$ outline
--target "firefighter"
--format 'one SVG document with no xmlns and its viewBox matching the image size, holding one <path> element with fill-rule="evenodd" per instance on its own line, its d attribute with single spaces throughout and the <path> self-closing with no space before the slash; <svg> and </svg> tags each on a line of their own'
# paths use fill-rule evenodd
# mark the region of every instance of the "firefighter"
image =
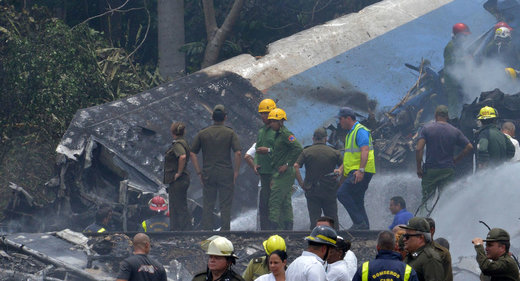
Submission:
<svg viewBox="0 0 520 281">
<path fill-rule="evenodd" d="M 299 156 L 294 166 L 296 177 L 300 185 L 305 191 L 305 197 L 306 197 L 311 229 L 313 228 L 315 223 L 322 213 L 326 216 L 331 217 L 334 221 L 338 221 L 336 195 L 338 187 L 335 174 L 333 172 L 336 167 L 342 165 L 342 156 L 340 152 L 326 144 L 327 136 L 327 131 L 323 128 L 317 128 L 313 135 L 313 145 L 306 147 Z M 303 180 L 299 170 L 305 166 L 305 181 Z"/>
<path fill-rule="evenodd" d="M 271 99 L 263 99 L 258 106 L 258 111 L 264 124 L 259 130 L 254 152 L 254 159 L 246 154 L 245 158 L 253 169 L 255 173 L 260 176 L 260 182 L 261 188 L 259 196 L 259 204 L 260 226 L 261 230 L 268 230 L 270 226 L 269 219 L 269 207 L 268 207 L 270 191 L 270 185 L 274 169 L 271 165 L 272 157 L 272 152 L 276 132 L 269 127 L 269 121 L 268 116 L 271 111 L 276 108 L 276 103 Z"/>
<path fill-rule="evenodd" d="M 245 281 L 239 274 L 232 270 L 232 265 L 236 263 L 237 257 L 234 252 L 233 243 L 226 238 L 216 236 L 207 246 L 206 254 L 209 256 L 207 270 L 198 274 L 193 277 L 192 281 L 214 281 L 218 280 L 239 281 Z"/>
<path fill-rule="evenodd" d="M 88 226 L 82 231 L 85 233 L 102 233 L 106 231 L 107 231 L 107 227 L 110 221 L 113 212 L 111 207 L 107 204 L 101 204 L 96 212 L 95 218 L 95 222 Z"/>
<path fill-rule="evenodd" d="M 221 230 L 230 230 L 231 210 L 235 182 L 240 170 L 241 154 L 241 147 L 237 135 L 233 129 L 224 125 L 224 123 L 227 118 L 227 113 L 223 105 L 219 104 L 213 108 L 212 117 L 214 124 L 198 132 L 192 143 L 190 157 L 203 186 L 203 200 L 202 229 L 207 230 L 212 230 L 215 225 L 213 218 L 213 213 L 216 199 L 218 193 L 219 205 L 221 212 Z M 202 149 L 203 157 L 203 169 L 200 168 L 196 154 Z M 230 155 L 233 150 L 234 158 L 234 168 Z"/>
<path fill-rule="evenodd" d="M 469 27 L 463 23 L 456 23 L 452 28 L 452 39 L 446 46 L 444 50 L 444 68 L 443 75 L 444 89 L 447 99 L 450 111 L 453 112 L 458 112 L 461 104 L 462 88 L 453 74 L 457 72 L 456 68 L 464 65 L 465 61 L 468 57 L 468 55 L 465 50 L 465 47 L 468 42 L 469 36 L 471 33 Z"/>
<path fill-rule="evenodd" d="M 169 224 L 172 231 L 178 230 L 176 231 L 191 230 L 191 215 L 188 209 L 187 202 L 187 193 L 190 183 L 190 177 L 187 171 L 187 164 L 190 158 L 190 147 L 184 138 L 185 130 L 185 124 L 181 122 L 175 122 L 171 125 L 170 129 L 173 139 L 172 145 L 171 146 L 166 153 L 164 159 L 164 183 L 169 185 L 168 190 L 170 202 L 170 222 Z"/>
<path fill-rule="evenodd" d="M 477 155 L 478 167 L 480 169 L 498 165 L 512 158 L 515 153 L 515 148 L 507 136 L 497 128 L 496 121 L 498 116 L 497 111 L 493 108 L 485 105 L 480 111 L 477 117 L 480 122 L 481 122 L 482 126 L 477 132 L 478 136 Z"/>
<path fill-rule="evenodd" d="M 510 255 L 509 251 L 510 245 L 510 236 L 506 230 L 499 228 L 494 228 L 489 231 L 485 240 L 481 238 L 474 238 L 472 241 L 477 254 L 476 259 L 481 271 L 482 276 L 481 280 L 487 280 L 490 276 L 490 280 L 511 280 L 516 281 L 520 280 L 519 276 L 518 265 Z M 486 248 L 483 247 L 483 242 L 486 242 Z"/>
<path fill-rule="evenodd" d="M 494 38 L 486 47 L 484 51 L 485 56 L 491 59 L 497 60 L 499 62 L 504 66 L 508 66 L 514 68 L 520 68 L 520 54 L 517 48 L 512 42 L 512 31 L 510 28 L 503 26 L 505 27 L 500 27 L 495 30 Z"/>
<path fill-rule="evenodd" d="M 272 177 L 270 187 L 271 189 L 269 199 L 269 219 L 273 229 L 282 230 L 292 230 L 293 220 L 293 215 L 291 197 L 292 186 L 295 179 L 295 175 L 293 166 L 302 150 L 301 144 L 297 141 L 295 136 L 284 125 L 284 120 L 287 120 L 285 111 L 279 108 L 275 108 L 269 113 L 268 118 L 270 121 L 270 127 L 276 132 L 272 155 L 272 160 L 271 164 L 275 171 Z"/>
<path fill-rule="evenodd" d="M 344 158 L 343 159 L 343 164 L 340 168 L 335 170 L 336 173 L 342 173 L 346 178 L 338 190 L 337 195 L 338 199 L 348 212 L 353 222 L 351 230 L 369 229 L 369 223 L 367 214 L 364 205 L 364 199 L 366 190 L 367 190 L 372 177 L 376 171 L 375 165 L 374 150 L 370 131 L 356 120 L 356 113 L 349 107 L 344 107 L 340 109 L 338 116 L 341 126 L 349 131 L 346 137 Z"/>
<path fill-rule="evenodd" d="M 507 77 L 509 77 L 512 81 L 516 81 L 518 77 L 520 72 L 519 71 L 514 69 L 515 68 L 507 67 L 509 68 L 505 68 L 505 72 Z"/>
<path fill-rule="evenodd" d="M 326 259 L 327 259 L 330 249 L 336 246 L 337 232 L 329 226 L 317 226 L 312 231 L 310 235 L 305 238 L 308 244 L 307 250 L 303 251 L 302 255 L 292 262 L 286 271 L 286 281 L 327 281 L 324 265 Z"/>
<path fill-rule="evenodd" d="M 273 252 L 277 250 L 286 251 L 286 247 L 285 240 L 281 236 L 277 235 L 273 235 L 263 242 L 263 246 L 266 255 L 261 257 L 252 259 L 247 266 L 242 276 L 245 281 L 251 281 L 256 280 L 259 276 L 270 273 L 268 262 L 268 258 L 271 254 Z"/>
<path fill-rule="evenodd" d="M 170 218 L 164 214 L 168 208 L 168 204 L 167 200 L 160 196 L 156 196 L 149 200 L 148 205 L 151 211 L 155 212 L 154 216 L 142 222 L 139 231 L 142 232 L 162 232 L 170 230 Z"/>
</svg>

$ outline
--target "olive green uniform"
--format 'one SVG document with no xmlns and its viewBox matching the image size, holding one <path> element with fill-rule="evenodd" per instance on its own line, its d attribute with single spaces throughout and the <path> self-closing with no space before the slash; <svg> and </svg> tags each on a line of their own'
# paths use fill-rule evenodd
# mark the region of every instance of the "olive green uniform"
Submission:
<svg viewBox="0 0 520 281">
<path fill-rule="evenodd" d="M 273 148 L 272 162 L 272 166 L 275 170 L 271 183 L 271 190 L 269 200 L 269 219 L 274 229 L 281 230 L 292 230 L 293 216 L 291 197 L 292 186 L 295 179 L 295 175 L 293 166 L 297 158 L 302 151 L 302 147 L 291 132 L 283 125 L 275 134 L 275 140 Z M 287 171 L 281 174 L 277 171 L 279 166 L 288 165 Z"/>
<path fill-rule="evenodd" d="M 244 279 L 238 274 L 232 270 L 229 270 L 223 274 L 218 280 L 225 281 L 244 281 Z M 211 272 L 208 269 L 207 271 L 197 274 L 193 277 L 192 281 L 215 281 L 212 276 Z"/>
<path fill-rule="evenodd" d="M 272 153 L 264 154 L 256 153 L 254 158 L 255 164 L 260 166 L 259 170 L 261 186 L 259 202 L 260 224 L 261 230 L 265 230 L 269 229 L 269 207 L 270 185 L 274 171 L 271 161 L 272 161 Z M 276 132 L 266 125 L 259 129 L 256 145 L 256 147 L 266 147 L 273 149 L 274 145 L 274 141 Z"/>
<path fill-rule="evenodd" d="M 518 267 L 516 263 L 511 256 L 507 253 L 501 256 L 496 260 L 491 260 L 487 258 L 482 244 L 474 246 L 477 254 L 476 259 L 478 263 L 483 275 L 491 277 L 491 281 L 505 280 L 518 281 L 520 280 Z"/>
<path fill-rule="evenodd" d="M 435 281 L 444 280 L 445 275 L 441 259 L 439 255 L 430 243 L 426 245 L 411 253 L 408 253 L 405 258 L 404 262 L 412 267 L 416 272 L 420 281 Z"/>
<path fill-rule="evenodd" d="M 215 206 L 215 201 L 218 193 L 220 211 L 221 211 L 222 230 L 230 230 L 231 207 L 232 203 L 234 186 L 233 181 L 233 170 L 230 150 L 234 152 L 242 150 L 241 149 L 238 137 L 232 128 L 222 125 L 213 125 L 201 130 L 196 136 L 192 144 L 191 151 L 196 154 L 202 149 L 203 157 L 203 162 L 202 177 L 204 186 L 203 191 L 203 203 L 202 228 L 206 230 L 210 230 L 214 228 L 214 223 L 212 219 Z"/>
<path fill-rule="evenodd" d="M 338 187 L 335 177 L 330 175 L 337 166 L 341 166 L 343 158 L 339 151 L 323 143 L 316 143 L 305 148 L 298 158 L 296 162 L 300 167 L 306 166 L 305 175 L 304 186 L 310 222 L 310 228 L 313 229 L 317 220 L 321 215 L 323 209 L 323 214 L 332 218 L 337 222 L 338 220 L 336 195 Z"/>
<path fill-rule="evenodd" d="M 169 195 L 170 227 L 170 229 L 179 231 L 191 229 L 191 215 L 187 206 L 187 193 L 190 183 L 190 178 L 186 168 L 189 159 L 190 147 L 183 137 L 179 137 L 178 139 L 174 140 L 171 146 L 165 154 L 164 163 L 164 183 L 169 185 L 168 191 Z M 178 171 L 178 167 L 179 159 L 182 155 L 186 155 L 186 165 L 180 177 L 176 180 L 174 180 L 175 175 Z"/>
<path fill-rule="evenodd" d="M 438 243 L 434 241 L 433 240 L 432 245 L 433 247 L 439 255 L 441 259 L 445 275 L 444 281 L 453 281 L 453 276 L 451 260 L 451 255 L 448 249 L 442 246 Z"/>
<path fill-rule="evenodd" d="M 493 166 L 498 165 L 512 158 L 515 153 L 515 149 L 512 143 L 507 136 L 498 129 L 495 124 L 486 125 L 479 130 L 479 139 L 477 147 L 477 155 L 478 163 L 486 166 L 493 165 Z"/>
<path fill-rule="evenodd" d="M 252 281 L 258 278 L 259 276 L 270 273 L 268 266 L 267 259 L 267 257 L 263 256 L 264 257 L 255 258 L 250 261 L 247 266 L 242 276 L 245 281 Z"/>
</svg>

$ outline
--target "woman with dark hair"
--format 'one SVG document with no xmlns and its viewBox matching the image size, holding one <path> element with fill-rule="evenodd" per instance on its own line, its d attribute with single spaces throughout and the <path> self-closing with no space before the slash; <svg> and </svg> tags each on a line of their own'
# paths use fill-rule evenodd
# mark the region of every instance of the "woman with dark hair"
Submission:
<svg viewBox="0 0 520 281">
<path fill-rule="evenodd" d="M 234 253 L 234 248 L 232 242 L 227 239 L 226 237 L 214 236 L 207 239 L 211 241 L 207 247 L 206 252 L 208 256 L 208 263 L 206 271 L 199 273 L 193 277 L 192 281 L 245 281 L 242 277 L 232 269 L 232 265 L 236 263 L 237 256 Z M 206 246 L 201 245 L 204 249 Z"/>
<path fill-rule="evenodd" d="M 271 273 L 260 276 L 254 281 L 285 281 L 285 272 L 287 265 L 287 252 L 280 250 L 274 250 L 269 256 L 268 263 L 269 261 L 269 269 Z"/>
<path fill-rule="evenodd" d="M 170 230 L 179 231 L 191 229 L 191 216 L 188 210 L 187 203 L 187 192 L 190 182 L 190 178 L 186 168 L 190 157 L 190 148 L 184 137 L 186 125 L 181 122 L 175 122 L 171 125 L 170 129 L 173 139 L 172 145 L 165 154 L 164 165 L 164 183 L 169 185 L 168 189 L 169 197 Z"/>
</svg>

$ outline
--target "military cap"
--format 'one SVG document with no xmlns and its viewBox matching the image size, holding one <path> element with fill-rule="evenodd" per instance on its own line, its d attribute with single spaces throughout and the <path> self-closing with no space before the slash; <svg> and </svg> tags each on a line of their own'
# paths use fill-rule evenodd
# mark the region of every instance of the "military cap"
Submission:
<svg viewBox="0 0 520 281">
<path fill-rule="evenodd" d="M 494 228 L 489 231 L 485 240 L 482 240 L 486 242 L 503 241 L 509 241 L 510 239 L 508 232 L 503 229 L 499 228 Z"/>
<path fill-rule="evenodd" d="M 314 132 L 313 137 L 316 139 L 321 139 L 327 137 L 327 132 L 325 128 L 319 127 L 321 128 L 316 129 Z"/>
<path fill-rule="evenodd" d="M 213 112 L 220 111 L 224 113 L 226 113 L 226 111 L 224 105 L 220 104 L 218 104 L 214 107 Z"/>
<path fill-rule="evenodd" d="M 430 233 L 430 227 L 428 222 L 424 218 L 420 217 L 412 217 L 408 222 L 406 226 L 399 226 L 404 229 L 414 230 L 426 233 Z"/>
</svg>

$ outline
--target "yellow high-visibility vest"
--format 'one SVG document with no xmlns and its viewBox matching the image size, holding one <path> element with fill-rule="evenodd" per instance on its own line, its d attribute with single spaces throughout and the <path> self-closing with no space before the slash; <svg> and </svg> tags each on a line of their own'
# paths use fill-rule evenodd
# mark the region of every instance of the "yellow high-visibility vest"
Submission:
<svg viewBox="0 0 520 281">
<path fill-rule="evenodd" d="M 365 127 L 359 123 L 356 124 L 347 135 L 345 142 L 345 149 L 343 165 L 344 169 L 344 176 L 348 175 L 350 171 L 354 170 L 358 170 L 360 168 L 361 154 L 361 149 L 356 143 L 357 132 L 361 127 L 369 132 L 369 151 L 367 163 L 365 168 L 365 172 L 372 173 L 376 173 L 375 164 L 374 149 L 373 147 L 372 138 L 369 130 Z"/>
<path fill-rule="evenodd" d="M 369 269 L 369 263 L 368 261 L 362 264 L 362 281 L 368 281 Z M 412 268 L 408 265 L 406 265 L 405 268 L 404 281 L 408 281 L 411 274 Z"/>
</svg>

